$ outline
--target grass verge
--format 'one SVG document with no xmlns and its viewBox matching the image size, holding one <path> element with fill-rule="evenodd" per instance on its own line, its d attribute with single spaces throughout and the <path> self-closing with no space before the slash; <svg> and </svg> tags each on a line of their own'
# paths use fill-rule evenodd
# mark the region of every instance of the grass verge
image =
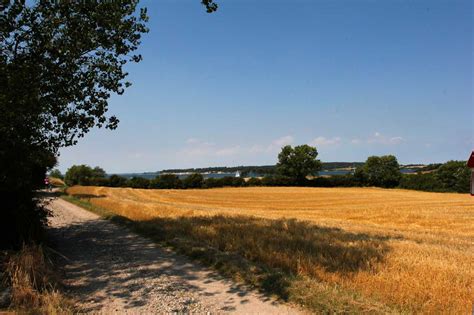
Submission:
<svg viewBox="0 0 474 315">
<path fill-rule="evenodd" d="M 24 245 L 22 249 L 17 252 L 4 252 L 2 259 L 2 282 L 3 292 L 9 291 L 10 301 L 7 311 L 11 311 L 15 313 L 42 314 L 59 314 L 72 313 L 75 311 L 72 300 L 63 295 L 59 289 L 60 285 L 59 277 L 50 258 L 52 253 L 51 250 L 40 245 Z"/>
<path fill-rule="evenodd" d="M 369 269 L 383 258 L 383 252 L 387 250 L 384 246 L 384 240 L 373 240 L 366 235 L 357 235 L 336 229 L 323 228 L 295 220 L 273 220 L 248 217 L 227 217 L 223 216 L 203 217 L 158 218 L 144 221 L 132 220 L 90 203 L 86 197 L 79 198 L 63 194 L 63 199 L 128 228 L 163 245 L 170 246 L 175 250 L 219 271 L 223 275 L 236 281 L 245 283 L 263 292 L 272 294 L 285 301 L 303 306 L 313 312 L 324 313 L 332 312 L 343 313 L 402 313 L 401 309 L 387 305 L 370 297 L 365 296 L 336 284 L 331 284 L 318 280 L 318 274 L 311 271 L 313 266 L 317 264 L 333 273 L 343 273 L 348 276 L 359 270 Z M 348 247 L 346 243 L 357 244 Z M 316 254 L 308 256 L 309 251 Z M 312 257 L 309 262 L 306 257 Z"/>
</svg>

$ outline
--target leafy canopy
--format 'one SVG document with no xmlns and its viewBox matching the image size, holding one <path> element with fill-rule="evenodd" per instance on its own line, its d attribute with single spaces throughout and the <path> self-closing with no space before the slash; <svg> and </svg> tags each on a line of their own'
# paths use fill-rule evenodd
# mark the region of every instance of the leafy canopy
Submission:
<svg viewBox="0 0 474 315">
<path fill-rule="evenodd" d="M 362 168 L 356 171 L 356 175 L 362 175 L 365 179 L 367 183 L 372 186 L 385 187 L 389 188 L 394 187 L 398 185 L 401 178 L 400 166 L 395 156 L 391 155 L 387 155 L 383 156 L 369 156 Z"/>
<path fill-rule="evenodd" d="M 39 144 L 55 153 L 59 146 L 67 146 L 75 144 L 77 140 L 95 126 L 113 129 L 117 127 L 118 120 L 115 116 L 105 117 L 108 107 L 108 100 L 112 93 L 122 94 L 131 84 L 123 79 L 128 75 L 123 66 L 129 62 L 138 62 L 142 59 L 141 55 L 134 53 L 140 43 L 141 35 L 149 30 L 144 24 L 148 19 L 145 8 L 140 9 L 139 15 L 135 13 L 138 0 L 128 1 L 40 1 L 30 6 L 21 1 L 8 2 L 1 7 L 2 20 L 0 33 L 2 46 L 0 57 L 2 91 L 0 97 L 2 112 L 2 133 L 20 133 L 21 140 Z"/>
<path fill-rule="evenodd" d="M 278 156 L 277 170 L 279 174 L 295 179 L 300 183 L 304 182 L 306 180 L 306 176 L 316 174 L 321 168 L 321 162 L 315 158 L 317 158 L 318 153 L 316 148 L 308 145 L 302 145 L 293 147 L 289 145 L 283 147 Z"/>
</svg>

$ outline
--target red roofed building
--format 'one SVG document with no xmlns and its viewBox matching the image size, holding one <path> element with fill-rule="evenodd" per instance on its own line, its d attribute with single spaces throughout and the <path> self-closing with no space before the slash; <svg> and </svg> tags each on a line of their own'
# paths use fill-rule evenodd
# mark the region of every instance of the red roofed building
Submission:
<svg viewBox="0 0 474 315">
<path fill-rule="evenodd" d="M 467 166 L 471 168 L 472 169 L 474 169 L 474 151 L 472 151 L 472 152 L 469 159 L 467 163 Z"/>
<path fill-rule="evenodd" d="M 471 187 L 470 191 L 472 196 L 474 196 L 474 151 L 472 151 L 472 152 L 469 159 L 468 160 L 467 165 L 470 169 L 471 168 L 472 173 L 471 174 Z"/>
</svg>

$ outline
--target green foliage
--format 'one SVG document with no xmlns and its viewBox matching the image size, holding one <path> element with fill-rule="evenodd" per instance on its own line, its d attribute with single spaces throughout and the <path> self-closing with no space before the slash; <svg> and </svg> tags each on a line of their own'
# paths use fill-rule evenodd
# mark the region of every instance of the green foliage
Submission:
<svg viewBox="0 0 474 315">
<path fill-rule="evenodd" d="M 470 190 L 470 182 L 471 170 L 466 165 L 466 161 L 449 161 L 443 164 L 442 164 L 433 171 L 429 173 L 404 174 L 400 182 L 400 188 L 412 189 L 428 191 L 451 192 L 468 193 Z"/>
<path fill-rule="evenodd" d="M 149 32 L 145 24 L 148 20 L 146 8 L 137 9 L 138 0 L 116 1 L 2 1 L 0 8 L 0 153 L 0 195 L 4 215 L 0 221 L 0 246 L 18 245 L 27 239 L 35 238 L 30 228 L 21 228 L 36 225 L 38 231 L 45 220 L 37 220 L 36 212 L 41 208 L 33 199 L 32 191 L 41 185 L 47 169 L 56 165 L 55 157 L 60 147 L 73 145 L 93 127 L 117 128 L 118 120 L 115 116 L 107 116 L 108 101 L 112 94 L 123 94 L 125 89 L 132 84 L 124 80 L 128 74 L 124 69 L 127 64 L 141 61 L 142 57 L 135 52 L 140 44 L 142 34 Z M 209 13 L 216 11 L 217 7 L 213 0 L 200 0 Z M 99 183 L 105 182 L 102 177 L 96 177 Z"/>
<path fill-rule="evenodd" d="M 108 186 L 113 187 L 126 187 L 127 183 L 127 179 L 124 177 L 114 174 L 115 175 L 111 175 L 108 180 Z"/>
<path fill-rule="evenodd" d="M 236 177 L 226 176 L 227 177 L 217 178 L 209 178 L 204 180 L 202 188 L 211 188 L 230 187 L 240 187 L 247 186 L 247 184 L 244 179 L 240 177 Z"/>
<path fill-rule="evenodd" d="M 44 221 L 41 207 L 33 199 L 32 191 L 41 185 L 47 169 L 56 165 L 55 157 L 60 147 L 73 144 L 94 126 L 105 126 L 114 130 L 118 121 L 114 116 L 106 117 L 110 93 L 122 94 L 129 83 L 124 81 L 127 74 L 124 70 L 125 63 L 140 61 L 141 57 L 133 54 L 140 42 L 141 34 L 147 31 L 144 24 L 147 20 L 146 9 L 136 14 L 137 0 L 125 1 L 3 1 L 0 7 L 0 87 L 0 165 L 5 166 L 0 168 L 0 197 L 2 201 L 2 215 L 0 227 L 0 246 L 11 246 L 36 237 Z"/>
<path fill-rule="evenodd" d="M 417 190 L 439 192 L 446 191 L 450 191 L 445 189 L 444 189 L 442 184 L 435 175 L 434 173 L 418 173 L 416 174 L 403 174 L 399 186 L 400 188 Z"/>
<path fill-rule="evenodd" d="M 470 184 L 471 170 L 467 166 L 465 161 L 448 161 L 442 165 L 436 170 L 435 175 L 437 180 L 441 182 L 443 188 L 447 190 L 458 192 L 462 192 L 466 193 L 470 191 Z"/>
<path fill-rule="evenodd" d="M 55 178 L 64 179 L 64 177 L 61 172 L 57 169 L 53 169 L 49 174 L 49 176 Z"/>
<path fill-rule="evenodd" d="M 1 6 L 2 16 L 2 52 L 0 56 L 4 86 L 2 90 L 2 104 L 6 110 L 4 123 L 30 135 L 33 141 L 56 154 L 58 147 L 75 144 L 78 137 L 82 137 L 94 126 L 116 129 L 118 121 L 114 116 L 106 117 L 110 93 L 122 94 L 131 83 L 124 81 L 127 74 L 123 67 L 129 62 L 139 62 L 142 58 L 134 53 L 140 43 L 141 35 L 148 31 L 144 23 L 148 20 L 146 9 L 141 9 L 140 13 L 136 14 L 137 0 L 124 1 L 41 1 L 28 5 L 20 1 L 13 1 Z"/>
<path fill-rule="evenodd" d="M 106 172 L 102 168 L 98 167 L 92 168 L 87 165 L 72 165 L 67 171 L 64 178 L 65 182 L 68 186 L 79 185 L 85 185 L 83 186 L 92 185 L 97 185 L 99 186 L 107 183 L 106 176 Z"/>
<path fill-rule="evenodd" d="M 246 184 L 249 186 L 261 186 L 262 184 L 262 180 L 259 178 L 253 177 L 248 180 Z"/>
<path fill-rule="evenodd" d="M 202 188 L 204 179 L 202 175 L 198 173 L 193 173 L 183 179 L 182 184 L 183 184 L 183 188 L 193 189 L 194 188 Z"/>
<path fill-rule="evenodd" d="M 128 180 L 126 184 L 128 188 L 129 187 L 134 188 L 139 188 L 144 189 L 149 188 L 150 185 L 150 181 L 148 179 L 140 177 L 132 177 L 132 178 Z"/>
<path fill-rule="evenodd" d="M 316 159 L 318 154 L 317 149 L 308 145 L 302 145 L 293 147 L 288 145 L 283 147 L 278 156 L 277 170 L 280 175 L 292 178 L 300 184 L 306 182 L 306 176 L 316 174 L 321 168 L 321 162 Z"/>
<path fill-rule="evenodd" d="M 152 180 L 150 185 L 152 188 L 169 189 L 177 189 L 182 187 L 182 183 L 178 176 L 177 176 L 173 174 L 164 174 L 159 176 L 158 176 L 153 180 Z"/>
<path fill-rule="evenodd" d="M 361 180 L 366 182 L 370 186 L 376 186 L 380 187 L 391 188 L 396 187 L 399 183 L 401 176 L 400 167 L 397 160 L 395 156 L 391 155 L 386 155 L 384 156 L 372 156 L 367 159 L 363 167 L 357 171 L 357 175 Z"/>
<path fill-rule="evenodd" d="M 301 183 L 302 182 L 298 182 L 293 178 L 288 176 L 278 175 L 275 175 L 271 176 L 266 176 L 261 180 L 261 184 L 264 186 L 294 186 Z M 304 182 L 307 183 L 307 181 Z"/>
</svg>

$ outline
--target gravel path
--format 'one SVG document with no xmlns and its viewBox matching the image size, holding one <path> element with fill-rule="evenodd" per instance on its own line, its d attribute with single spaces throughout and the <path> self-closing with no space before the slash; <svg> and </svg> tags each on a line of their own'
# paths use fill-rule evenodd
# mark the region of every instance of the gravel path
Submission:
<svg viewBox="0 0 474 315">
<path fill-rule="evenodd" d="M 77 298 L 83 311 L 98 313 L 166 313 L 172 312 L 223 313 L 232 312 L 250 314 L 299 314 L 301 310 L 279 303 L 271 298 L 224 279 L 215 273 L 184 257 L 161 247 L 146 239 L 108 221 L 101 219 L 96 215 L 61 199 L 53 199 L 48 206 L 53 212 L 50 232 L 57 249 L 65 257 L 60 259 L 61 267 L 64 271 L 64 280 L 67 291 Z"/>
</svg>

